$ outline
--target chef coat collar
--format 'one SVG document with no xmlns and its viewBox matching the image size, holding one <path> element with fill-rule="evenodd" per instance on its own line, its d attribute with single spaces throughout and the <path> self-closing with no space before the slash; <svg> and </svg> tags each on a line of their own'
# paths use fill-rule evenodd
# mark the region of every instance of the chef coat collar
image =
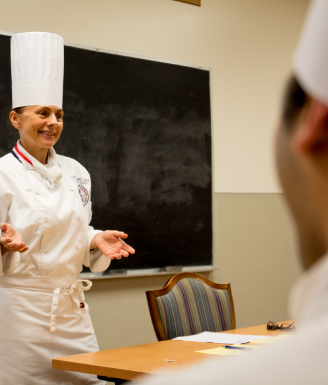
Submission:
<svg viewBox="0 0 328 385">
<path fill-rule="evenodd" d="M 296 320 L 298 326 L 308 325 L 316 319 L 326 315 L 328 310 L 328 253 L 316 262 L 307 270 L 301 276 L 292 289 L 290 297 L 290 314 L 293 320 Z"/>
<path fill-rule="evenodd" d="M 22 146 L 19 139 L 12 151 L 12 153 L 26 168 L 30 169 L 34 169 L 40 173 L 45 179 L 47 184 L 52 187 L 62 178 L 62 174 L 61 165 L 54 149 L 49 147 L 48 154 L 48 167 L 42 164 L 26 151 Z"/>
</svg>

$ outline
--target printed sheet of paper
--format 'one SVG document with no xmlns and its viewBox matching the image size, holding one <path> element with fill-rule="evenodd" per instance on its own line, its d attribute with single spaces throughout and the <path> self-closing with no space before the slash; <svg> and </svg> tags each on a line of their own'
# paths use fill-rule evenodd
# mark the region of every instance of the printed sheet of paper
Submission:
<svg viewBox="0 0 328 385">
<path fill-rule="evenodd" d="M 272 337 L 266 336 L 242 335 L 225 333 L 209 332 L 203 332 L 198 334 L 194 335 L 174 338 L 174 340 L 178 340 L 198 342 L 205 342 L 227 344 L 241 344 L 246 343 L 252 341 L 266 339 Z"/>
</svg>

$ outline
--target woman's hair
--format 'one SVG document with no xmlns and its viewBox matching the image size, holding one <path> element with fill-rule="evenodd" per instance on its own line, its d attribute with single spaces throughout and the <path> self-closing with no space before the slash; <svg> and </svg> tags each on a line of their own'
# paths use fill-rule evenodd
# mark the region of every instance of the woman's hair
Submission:
<svg viewBox="0 0 328 385">
<path fill-rule="evenodd" d="M 11 109 L 14 111 L 19 114 L 21 114 L 23 111 L 25 107 L 26 106 L 20 106 L 22 107 L 18 107 Z"/>
</svg>

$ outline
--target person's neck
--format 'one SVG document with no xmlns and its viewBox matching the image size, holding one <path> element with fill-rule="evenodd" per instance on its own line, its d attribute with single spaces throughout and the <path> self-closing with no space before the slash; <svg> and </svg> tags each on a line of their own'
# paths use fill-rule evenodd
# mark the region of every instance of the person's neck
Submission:
<svg viewBox="0 0 328 385">
<path fill-rule="evenodd" d="M 302 225 L 298 222 L 298 234 L 300 249 L 301 259 L 303 267 L 305 270 L 312 266 L 313 264 L 325 255 L 328 251 L 328 214 L 326 211 L 323 205 L 320 215 L 316 215 L 316 221 L 307 219 L 306 223 Z"/>
<path fill-rule="evenodd" d="M 34 158 L 42 164 L 44 165 L 47 164 L 48 156 L 48 149 L 44 148 L 41 149 L 29 148 L 21 142 L 20 141 L 20 145 Z"/>
<path fill-rule="evenodd" d="M 300 242 L 301 244 L 301 259 L 304 270 L 306 270 L 310 267 L 327 253 L 327 248 L 323 243 L 319 242 L 318 243 L 313 240 L 311 240 L 311 247 L 306 247 L 307 245 L 302 247 L 302 243 L 304 244 L 306 242 Z"/>
</svg>

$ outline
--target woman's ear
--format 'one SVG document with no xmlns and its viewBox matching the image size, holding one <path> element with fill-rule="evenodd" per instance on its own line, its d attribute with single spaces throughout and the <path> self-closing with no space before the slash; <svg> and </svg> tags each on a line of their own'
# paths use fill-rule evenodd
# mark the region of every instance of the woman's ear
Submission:
<svg viewBox="0 0 328 385">
<path fill-rule="evenodd" d="M 295 131 L 293 141 L 293 146 L 296 151 L 313 155 L 328 151 L 328 106 L 314 99 L 311 99 L 303 117 L 299 123 L 298 127 Z"/>
<path fill-rule="evenodd" d="M 12 110 L 9 115 L 9 118 L 13 126 L 17 129 L 19 129 L 19 126 L 18 117 L 16 112 Z"/>
</svg>

